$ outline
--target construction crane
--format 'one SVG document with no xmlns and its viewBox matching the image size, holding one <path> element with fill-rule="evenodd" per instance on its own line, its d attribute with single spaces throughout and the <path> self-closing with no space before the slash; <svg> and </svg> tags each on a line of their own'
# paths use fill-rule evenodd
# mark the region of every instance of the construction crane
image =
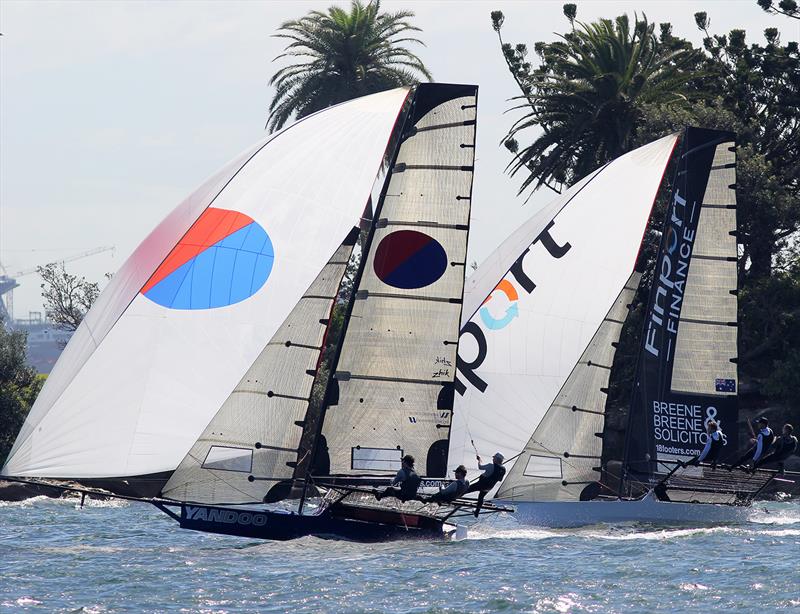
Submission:
<svg viewBox="0 0 800 614">
<path fill-rule="evenodd" d="M 39 266 L 29 268 L 21 270 L 11 275 L 9 275 L 5 267 L 0 263 L 0 317 L 6 326 L 10 326 L 14 320 L 13 299 L 13 290 L 20 286 L 16 279 L 37 272 L 39 268 Z M 115 246 L 101 246 L 69 256 L 65 258 L 52 261 L 40 266 L 46 266 L 49 264 L 63 264 L 81 259 L 109 251 L 114 252 Z"/>
</svg>

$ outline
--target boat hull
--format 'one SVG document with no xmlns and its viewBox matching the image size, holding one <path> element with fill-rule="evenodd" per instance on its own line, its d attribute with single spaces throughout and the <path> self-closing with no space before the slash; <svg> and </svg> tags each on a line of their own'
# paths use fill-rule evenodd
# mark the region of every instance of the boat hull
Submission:
<svg viewBox="0 0 800 614">
<path fill-rule="evenodd" d="M 733 524 L 747 522 L 752 511 L 751 507 L 716 504 L 703 504 L 659 501 L 652 493 L 638 500 L 624 500 L 560 502 L 541 502 L 499 501 L 516 507 L 515 517 L 520 524 L 557 528 L 565 528 L 585 526 L 602 523 L 615 523 L 634 522 L 670 525 L 695 524 Z"/>
<path fill-rule="evenodd" d="M 319 513 L 304 515 L 288 512 L 194 505 L 182 505 L 178 519 L 181 528 L 199 531 L 260 539 L 284 541 L 309 536 L 367 542 L 374 542 L 407 539 L 446 539 L 454 532 L 455 527 L 447 523 L 423 516 L 388 512 L 380 514 L 373 510 L 328 508 Z"/>
</svg>

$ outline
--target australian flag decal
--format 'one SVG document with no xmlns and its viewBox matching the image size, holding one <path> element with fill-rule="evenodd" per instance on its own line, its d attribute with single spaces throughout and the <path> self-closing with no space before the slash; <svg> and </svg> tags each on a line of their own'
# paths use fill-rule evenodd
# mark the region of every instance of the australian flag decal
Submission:
<svg viewBox="0 0 800 614">
<path fill-rule="evenodd" d="M 728 392 L 726 393 L 736 392 L 736 381 L 733 379 L 715 379 L 715 390 L 718 392 Z"/>
</svg>

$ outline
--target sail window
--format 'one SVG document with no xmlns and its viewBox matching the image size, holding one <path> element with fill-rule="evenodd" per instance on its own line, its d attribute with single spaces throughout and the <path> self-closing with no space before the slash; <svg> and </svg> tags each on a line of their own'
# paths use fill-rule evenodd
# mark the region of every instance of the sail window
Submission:
<svg viewBox="0 0 800 614">
<path fill-rule="evenodd" d="M 357 470 L 398 471 L 401 467 L 401 461 L 403 454 L 403 450 L 396 448 L 367 448 L 358 446 L 352 448 L 351 459 L 351 469 Z"/>
<path fill-rule="evenodd" d="M 549 478 L 560 479 L 563 477 L 562 470 L 562 462 L 560 458 L 534 455 L 531 455 L 524 471 L 524 475 L 530 477 Z"/>
<path fill-rule="evenodd" d="M 202 467 L 206 469 L 212 469 L 243 472 L 250 473 L 252 470 L 252 449 L 222 446 L 211 446 Z"/>
</svg>

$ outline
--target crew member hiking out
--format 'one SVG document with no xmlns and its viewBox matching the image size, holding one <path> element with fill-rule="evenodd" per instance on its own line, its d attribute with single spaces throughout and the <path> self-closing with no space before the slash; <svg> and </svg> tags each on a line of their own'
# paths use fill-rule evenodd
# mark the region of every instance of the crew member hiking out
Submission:
<svg viewBox="0 0 800 614">
<path fill-rule="evenodd" d="M 784 461 L 797 451 L 798 443 L 797 437 L 793 436 L 793 429 L 792 425 L 787 423 L 783 427 L 781 436 L 776 439 L 774 449 L 771 453 L 754 463 L 754 468 L 765 465 L 777 463 L 781 474 L 784 470 Z"/>
<path fill-rule="evenodd" d="M 382 491 L 374 490 L 375 499 L 380 500 L 384 497 L 394 497 L 399 499 L 403 502 L 417 498 L 417 491 L 420 485 L 421 479 L 414 470 L 415 458 L 410 455 L 405 455 L 402 459 L 401 464 L 401 468 L 397 473 L 390 486 Z"/>
<path fill-rule="evenodd" d="M 455 480 L 445 488 L 436 493 L 429 498 L 429 501 L 439 503 L 451 502 L 467 493 L 470 485 L 466 478 L 467 471 L 464 465 L 460 465 L 454 470 Z"/>
<path fill-rule="evenodd" d="M 766 417 L 762 417 L 757 420 L 759 430 L 756 436 L 755 443 L 741 458 L 730 466 L 729 470 L 739 467 L 744 467 L 748 460 L 752 459 L 755 466 L 769 450 L 775 438 L 773 431 L 768 426 L 769 422 Z"/>
<path fill-rule="evenodd" d="M 501 482 L 506 472 L 503 464 L 504 456 L 498 451 L 493 457 L 492 463 L 481 464 L 481 456 L 476 456 L 478 463 L 478 468 L 485 472 L 472 484 L 468 488 L 467 493 L 475 492 L 479 492 L 476 509 L 474 513 L 475 517 L 478 517 L 481 508 L 486 494 L 496 485 Z"/>
<path fill-rule="evenodd" d="M 717 423 L 713 420 L 709 420 L 707 424 L 707 440 L 704 448 L 700 454 L 688 464 L 697 465 L 704 462 L 711 464 L 712 468 L 716 468 L 716 464 L 723 446 L 725 445 L 724 436 Z"/>
</svg>

